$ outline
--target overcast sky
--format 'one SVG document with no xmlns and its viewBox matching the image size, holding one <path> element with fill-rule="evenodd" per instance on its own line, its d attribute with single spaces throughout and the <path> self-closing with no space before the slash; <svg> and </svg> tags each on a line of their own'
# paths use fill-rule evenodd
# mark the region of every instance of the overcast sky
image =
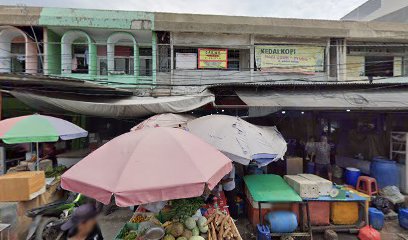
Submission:
<svg viewBox="0 0 408 240">
<path fill-rule="evenodd" d="M 270 17 L 299 18 L 332 19 L 339 19 L 353 9 L 367 0 L 0 0 L 1 5 L 10 5 L 21 4 L 29 6 L 66 7 L 82 8 L 103 9 L 132 10 L 169 12 L 190 13 L 216 14 L 231 15 L 259 16 Z"/>
</svg>

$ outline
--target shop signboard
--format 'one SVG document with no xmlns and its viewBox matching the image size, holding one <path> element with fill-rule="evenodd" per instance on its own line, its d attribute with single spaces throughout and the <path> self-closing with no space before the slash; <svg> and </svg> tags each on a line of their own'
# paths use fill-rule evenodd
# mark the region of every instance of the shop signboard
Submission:
<svg viewBox="0 0 408 240">
<path fill-rule="evenodd" d="M 321 47 L 300 45 L 257 45 L 255 48 L 256 67 L 262 71 L 288 73 L 300 73 L 311 74 L 324 71 L 324 63 L 325 47 Z"/>
<path fill-rule="evenodd" d="M 228 55 L 228 50 L 226 49 L 217 49 L 203 48 L 199 48 L 198 51 L 198 68 L 201 69 L 226 69 L 227 67 Z"/>
<path fill-rule="evenodd" d="M 176 53 L 176 69 L 196 69 L 197 67 L 197 53 Z"/>
</svg>

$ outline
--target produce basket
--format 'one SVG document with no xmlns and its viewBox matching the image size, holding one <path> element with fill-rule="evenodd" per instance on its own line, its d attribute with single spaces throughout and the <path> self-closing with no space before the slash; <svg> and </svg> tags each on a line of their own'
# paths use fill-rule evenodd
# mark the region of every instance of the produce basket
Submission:
<svg viewBox="0 0 408 240">
<path fill-rule="evenodd" d="M 127 222 L 121 229 L 118 233 L 114 239 L 117 240 L 125 240 L 125 238 L 127 235 L 129 231 L 136 231 L 138 229 L 139 223 L 135 223 Z"/>
<path fill-rule="evenodd" d="M 155 215 L 154 213 L 146 212 L 135 212 L 132 217 L 129 221 L 129 222 L 134 223 L 140 223 L 152 219 Z"/>
</svg>

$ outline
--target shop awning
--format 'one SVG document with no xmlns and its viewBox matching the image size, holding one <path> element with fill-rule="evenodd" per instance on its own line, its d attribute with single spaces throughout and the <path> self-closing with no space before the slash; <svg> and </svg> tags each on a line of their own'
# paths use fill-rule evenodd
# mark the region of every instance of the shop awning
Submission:
<svg viewBox="0 0 408 240">
<path fill-rule="evenodd" d="M 382 89 L 370 90 L 360 89 L 358 90 L 312 90 L 308 91 L 304 90 L 298 91 L 266 90 L 262 91 L 240 90 L 236 91 L 237 95 L 251 108 L 257 109 L 267 107 L 273 111 L 286 110 L 367 110 L 386 110 L 390 111 L 401 110 L 408 110 L 408 90 L 386 89 Z"/>
<path fill-rule="evenodd" d="M 119 99 L 109 98 L 96 98 L 80 99 L 73 97 L 54 97 L 39 95 L 32 93 L 11 91 L 10 94 L 37 110 L 57 112 L 66 111 L 91 116 L 127 118 L 140 117 L 163 113 L 178 113 L 190 111 L 205 105 L 214 101 L 214 95 L 207 91 L 196 95 L 157 97 L 143 97 L 133 96 Z"/>
</svg>

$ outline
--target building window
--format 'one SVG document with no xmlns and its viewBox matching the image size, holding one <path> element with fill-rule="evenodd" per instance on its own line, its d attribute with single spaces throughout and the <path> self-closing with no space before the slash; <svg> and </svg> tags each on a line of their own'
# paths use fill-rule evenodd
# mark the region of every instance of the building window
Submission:
<svg viewBox="0 0 408 240">
<path fill-rule="evenodd" d="M 107 59 L 104 55 L 104 57 L 98 57 L 98 74 L 101 75 L 108 75 L 108 66 Z"/>
<path fill-rule="evenodd" d="M 228 61 L 227 68 L 229 70 L 240 71 L 240 50 L 230 50 L 229 48 L 228 52 L 228 56 L 227 63 Z"/>
<path fill-rule="evenodd" d="M 76 44 L 72 46 L 73 57 L 72 60 L 72 73 L 75 73 L 88 74 L 89 58 L 88 46 L 86 45 L 80 44 Z"/>
<path fill-rule="evenodd" d="M 25 43 L 11 43 L 11 72 L 18 73 L 25 72 L 26 55 L 25 54 Z"/>
<path fill-rule="evenodd" d="M 152 76 L 152 48 L 141 48 L 139 49 L 140 67 L 140 75 L 143 76 Z"/>
<path fill-rule="evenodd" d="M 369 77 L 390 77 L 394 76 L 394 57 L 390 57 L 370 56 L 366 56 L 365 59 L 365 75 Z"/>
<path fill-rule="evenodd" d="M 129 75 L 133 75 L 134 73 L 134 62 L 133 57 L 115 57 L 114 61 L 114 65 L 115 71 L 116 72 Z"/>
</svg>

